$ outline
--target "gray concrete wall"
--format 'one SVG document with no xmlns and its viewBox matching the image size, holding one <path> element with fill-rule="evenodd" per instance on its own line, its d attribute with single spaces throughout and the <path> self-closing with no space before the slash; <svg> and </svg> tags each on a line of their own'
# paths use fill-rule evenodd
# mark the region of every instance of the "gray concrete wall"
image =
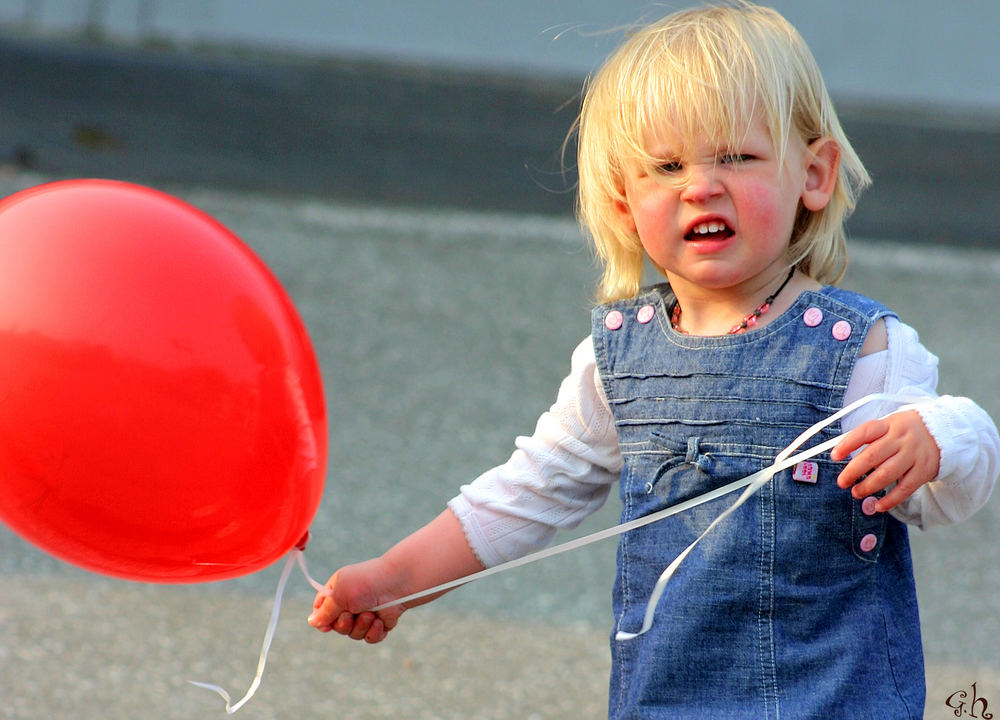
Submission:
<svg viewBox="0 0 1000 720">
<path fill-rule="evenodd" d="M 302 51 L 482 68 L 582 75 L 592 70 L 621 39 L 620 28 L 643 17 L 654 17 L 688 2 L 635 0 L 506 0 L 502 3 L 471 0 L 282 0 L 0 0 L 0 25 L 49 33 L 72 33 L 87 29 L 114 38 L 135 40 L 150 37 L 176 42 L 241 43 Z M 1000 83 L 996 82 L 1000 53 L 995 38 L 1000 25 L 1000 4 L 992 0 L 960 0 L 945 3 L 934 0 L 774 0 L 770 3 L 787 16 L 800 30 L 815 53 L 834 94 L 849 99 L 882 99 L 897 103 L 932 105 L 962 116 L 974 111 L 1000 112 Z"/>
</svg>

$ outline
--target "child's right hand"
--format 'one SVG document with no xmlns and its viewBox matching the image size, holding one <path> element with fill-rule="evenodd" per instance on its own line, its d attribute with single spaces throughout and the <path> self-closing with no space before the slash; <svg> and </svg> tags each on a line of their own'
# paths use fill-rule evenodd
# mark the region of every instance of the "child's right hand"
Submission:
<svg viewBox="0 0 1000 720">
<path fill-rule="evenodd" d="M 484 568 L 468 543 L 460 522 L 450 509 L 445 509 L 437 518 L 402 540 L 380 557 L 340 569 L 328 581 L 329 594 L 319 593 L 314 602 L 314 610 L 308 619 L 309 624 L 323 632 L 334 631 L 358 640 L 374 643 L 382 641 L 395 626 L 405 609 L 426 603 L 443 593 L 423 597 L 373 613 L 370 608 L 469 575 Z"/>
<path fill-rule="evenodd" d="M 368 610 L 393 597 L 402 597 L 401 593 L 397 593 L 391 574 L 386 572 L 385 564 L 382 558 L 376 558 L 359 564 L 346 566 L 335 573 L 326 584 L 332 594 L 318 593 L 314 602 L 314 610 L 307 620 L 311 626 L 322 632 L 334 631 L 356 640 L 364 640 L 369 643 L 381 642 L 396 625 L 399 618 L 406 608 L 402 605 L 390 607 L 375 613 Z"/>
</svg>

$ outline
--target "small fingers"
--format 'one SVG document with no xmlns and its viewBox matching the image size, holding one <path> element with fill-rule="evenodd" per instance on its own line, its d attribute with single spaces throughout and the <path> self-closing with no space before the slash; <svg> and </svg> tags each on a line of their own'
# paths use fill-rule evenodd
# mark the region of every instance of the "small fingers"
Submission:
<svg viewBox="0 0 1000 720">
<path fill-rule="evenodd" d="M 375 613 L 367 612 L 362 612 L 355 617 L 353 626 L 348 635 L 351 639 L 358 640 L 364 639 L 376 619 Z"/>
<path fill-rule="evenodd" d="M 892 509 L 907 499 L 923 485 L 928 481 L 922 469 L 916 466 L 901 476 L 897 484 L 882 498 L 877 501 L 876 508 L 879 512 L 884 512 Z"/>
<path fill-rule="evenodd" d="M 318 592 L 314 599 L 313 608 L 318 609 L 323 605 L 325 601 L 333 598 L 325 592 Z M 332 583 L 328 583 L 326 587 L 332 594 L 333 587 Z"/>
<path fill-rule="evenodd" d="M 343 635 L 349 635 L 353 630 L 355 623 L 355 614 L 343 610 L 331 624 L 330 627 L 333 631 Z"/>
<path fill-rule="evenodd" d="M 328 629 L 355 640 L 363 640 L 372 644 L 380 642 L 386 638 L 389 630 L 382 618 L 370 612 L 363 612 L 356 615 L 348 612 L 343 612 L 332 624 Z"/>
<path fill-rule="evenodd" d="M 837 483 L 842 489 L 854 488 L 854 497 L 863 497 L 887 486 L 894 481 L 907 469 L 899 460 L 894 449 L 884 442 L 873 445 L 869 445 L 852 459 L 838 476 Z"/>
<path fill-rule="evenodd" d="M 380 642 L 385 639 L 388 633 L 381 618 L 376 617 L 364 638 L 367 643 L 374 644 Z"/>
<path fill-rule="evenodd" d="M 893 456 L 878 464 L 865 475 L 859 476 L 856 480 L 851 476 L 844 477 L 843 472 L 838 481 L 838 485 L 845 489 L 849 488 L 853 498 L 862 499 L 875 494 L 891 486 L 907 473 L 910 469 L 897 456 Z"/>
<path fill-rule="evenodd" d="M 842 440 L 830 451 L 831 459 L 838 462 L 846 459 L 849 455 L 865 445 L 871 443 L 885 435 L 889 428 L 887 423 L 883 420 L 875 420 L 863 423 L 856 428 L 843 435 Z"/>
</svg>

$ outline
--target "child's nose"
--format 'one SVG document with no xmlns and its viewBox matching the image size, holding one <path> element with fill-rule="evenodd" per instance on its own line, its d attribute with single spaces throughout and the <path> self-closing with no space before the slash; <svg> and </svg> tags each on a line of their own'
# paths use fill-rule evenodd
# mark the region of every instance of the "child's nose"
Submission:
<svg viewBox="0 0 1000 720">
<path fill-rule="evenodd" d="M 704 165 L 694 165 L 688 167 L 688 176 L 681 193 L 681 199 L 686 202 L 695 203 L 701 203 L 719 196 L 723 194 L 724 190 L 721 184 L 717 179 L 714 166 Z"/>
</svg>

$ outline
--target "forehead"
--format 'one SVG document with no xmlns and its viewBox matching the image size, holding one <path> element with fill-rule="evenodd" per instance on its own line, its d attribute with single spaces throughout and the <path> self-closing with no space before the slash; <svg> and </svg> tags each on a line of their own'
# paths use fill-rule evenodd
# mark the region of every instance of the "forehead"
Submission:
<svg viewBox="0 0 1000 720">
<path fill-rule="evenodd" d="M 716 123 L 710 125 L 684 118 L 651 118 L 642 129 L 637 144 L 642 155 L 659 157 L 745 147 L 751 145 L 758 147 L 776 147 L 776 142 L 769 127 L 758 113 L 745 120 L 728 124 Z"/>
</svg>

